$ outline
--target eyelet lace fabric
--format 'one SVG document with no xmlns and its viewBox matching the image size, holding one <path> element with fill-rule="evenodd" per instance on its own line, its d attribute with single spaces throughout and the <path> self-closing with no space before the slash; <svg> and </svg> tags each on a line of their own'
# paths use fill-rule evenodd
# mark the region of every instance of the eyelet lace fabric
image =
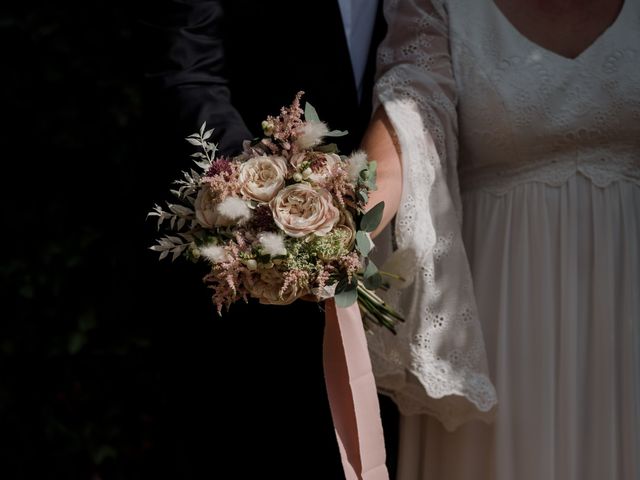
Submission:
<svg viewBox="0 0 640 480">
<path fill-rule="evenodd" d="M 449 431 L 471 419 L 492 420 L 498 398 L 489 376 L 484 343 L 468 260 L 461 236 L 462 213 L 460 192 L 479 190 L 501 196 L 526 183 L 536 182 L 560 187 L 579 174 L 602 188 L 621 181 L 640 185 L 640 137 L 636 134 L 640 115 L 640 51 L 629 41 L 625 47 L 615 41 L 624 31 L 627 35 L 639 23 L 635 0 L 627 0 L 617 22 L 577 59 L 567 59 L 548 51 L 544 54 L 514 29 L 489 0 L 389 0 L 384 6 L 390 32 L 378 50 L 378 75 L 374 99 L 376 106 L 384 108 L 394 127 L 402 151 L 403 173 L 403 194 L 393 233 L 385 232 L 377 241 L 377 258 L 387 260 L 384 269 L 403 274 L 406 282 L 394 285 L 385 296 L 407 319 L 395 335 L 377 331 L 369 340 L 373 365 L 380 389 L 392 396 L 404 414 L 426 413 L 437 417 Z"/>
<path fill-rule="evenodd" d="M 637 67 L 640 62 L 640 47 L 631 47 L 633 41 L 623 44 L 618 40 L 625 35 L 640 42 L 636 0 L 625 1 L 617 20 L 589 47 L 575 59 L 566 58 L 543 49 L 519 33 L 499 11 L 492 0 L 448 0 L 445 5 L 453 12 L 449 26 L 453 71 L 459 96 L 460 140 L 460 174 L 462 190 L 482 190 L 501 195 L 524 183 L 538 182 L 553 186 L 561 186 L 578 173 L 602 188 L 621 180 L 640 184 L 640 141 L 636 127 L 640 121 L 640 80 Z"/>
<path fill-rule="evenodd" d="M 387 259 L 383 269 L 401 274 L 406 280 L 403 286 L 389 289 L 386 299 L 406 317 L 406 323 L 399 326 L 397 336 L 378 331 L 369 341 L 374 369 L 380 388 L 394 398 L 401 411 L 406 414 L 428 413 L 438 417 L 449 430 L 472 418 L 491 420 L 496 402 L 495 390 L 489 379 L 482 333 L 478 320 L 470 272 L 461 237 L 461 203 L 457 173 L 457 143 L 456 86 L 453 78 L 447 38 L 447 18 L 442 3 L 389 2 L 385 9 L 390 33 L 379 50 L 379 76 L 376 84 L 375 101 L 384 107 L 394 127 L 402 151 L 403 173 L 403 193 L 399 210 L 395 220 L 395 251 L 391 254 L 390 235 L 378 238 L 378 256 Z"/>
</svg>

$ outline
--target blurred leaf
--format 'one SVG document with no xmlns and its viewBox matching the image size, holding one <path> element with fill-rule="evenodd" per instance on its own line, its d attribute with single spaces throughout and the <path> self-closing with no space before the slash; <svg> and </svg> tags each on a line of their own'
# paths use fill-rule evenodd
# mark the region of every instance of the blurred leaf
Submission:
<svg viewBox="0 0 640 480">
<path fill-rule="evenodd" d="M 362 231 L 358 231 L 356 234 L 356 244 L 359 251 L 362 255 L 367 256 L 370 252 L 372 248 L 373 244 L 369 236 L 366 232 Z"/>
<path fill-rule="evenodd" d="M 117 458 L 117 451 L 112 447 L 108 445 L 102 445 L 99 449 L 92 454 L 93 460 L 96 465 L 100 465 L 108 458 Z"/>
<path fill-rule="evenodd" d="M 339 281 L 336 287 L 335 302 L 337 307 L 341 308 L 345 308 L 350 306 L 354 304 L 357 300 L 357 280 L 354 275 L 350 283 L 346 277 Z"/>
<path fill-rule="evenodd" d="M 68 351 L 71 355 L 75 355 L 81 350 L 86 343 L 87 339 L 86 335 L 82 332 L 74 332 L 69 339 L 68 347 Z"/>
<path fill-rule="evenodd" d="M 360 222 L 360 229 L 366 232 L 372 232 L 377 228 L 381 221 L 385 205 L 383 201 L 377 204 L 364 214 Z"/>
<path fill-rule="evenodd" d="M 365 287 L 370 290 L 375 290 L 379 288 L 382 284 L 382 278 L 379 272 L 377 266 L 373 262 L 369 260 L 367 267 L 365 270 L 363 283 Z"/>
<path fill-rule="evenodd" d="M 78 323 L 80 331 L 84 333 L 88 332 L 96 327 L 96 317 L 94 312 L 88 311 L 83 314 L 80 318 Z"/>
<path fill-rule="evenodd" d="M 327 137 L 340 137 L 348 135 L 348 131 L 333 130 L 324 135 Z"/>
</svg>

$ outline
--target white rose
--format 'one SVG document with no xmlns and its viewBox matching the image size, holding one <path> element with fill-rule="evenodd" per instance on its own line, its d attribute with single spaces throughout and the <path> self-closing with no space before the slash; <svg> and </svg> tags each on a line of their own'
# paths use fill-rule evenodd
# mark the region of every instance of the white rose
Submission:
<svg viewBox="0 0 640 480">
<path fill-rule="evenodd" d="M 319 236 L 323 236 L 329 233 L 339 220 L 341 212 L 333 205 L 331 193 L 324 189 L 316 189 L 305 183 L 299 183 L 283 188 L 270 203 L 275 223 L 288 235 L 295 238 L 303 237 L 312 233 Z"/>
<path fill-rule="evenodd" d="M 239 180 L 241 187 L 241 193 L 247 197 L 257 201 L 269 202 L 284 185 L 287 171 L 287 165 L 286 161 L 283 157 L 275 156 L 261 156 L 252 158 L 241 164 L 239 168 Z"/>
</svg>

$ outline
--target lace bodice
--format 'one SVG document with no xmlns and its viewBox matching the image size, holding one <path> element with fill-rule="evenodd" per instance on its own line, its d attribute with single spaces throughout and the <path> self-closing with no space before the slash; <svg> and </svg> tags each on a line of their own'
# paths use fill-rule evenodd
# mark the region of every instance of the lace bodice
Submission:
<svg viewBox="0 0 640 480">
<path fill-rule="evenodd" d="M 627 0 L 615 23 L 578 58 L 571 60 L 545 50 L 523 37 L 506 19 L 491 0 L 389 0 L 384 4 L 389 31 L 378 52 L 378 69 L 374 103 L 385 108 L 402 149 L 403 195 L 393 231 L 389 227 L 377 240 L 377 258 L 386 260 L 385 269 L 402 274 L 406 282 L 394 285 L 385 296 L 408 319 L 395 336 L 379 331 L 368 342 L 380 389 L 392 396 L 404 414 L 427 413 L 435 415 L 450 429 L 471 418 L 489 419 L 497 397 L 490 381 L 469 266 L 461 236 L 461 190 L 483 188 L 499 195 L 522 182 L 539 181 L 555 186 L 580 171 L 600 187 L 620 179 L 640 182 L 640 51 L 639 0 Z"/>
<path fill-rule="evenodd" d="M 500 193 L 521 182 L 534 180 L 556 185 L 562 183 L 578 171 L 602 187 L 622 177 L 640 182 L 640 15 L 637 0 L 626 0 L 615 22 L 575 59 L 566 58 L 537 45 L 518 32 L 491 0 L 449 0 L 447 4 L 453 71 L 459 97 L 460 155 L 459 159 L 462 188 L 485 188 Z"/>
</svg>

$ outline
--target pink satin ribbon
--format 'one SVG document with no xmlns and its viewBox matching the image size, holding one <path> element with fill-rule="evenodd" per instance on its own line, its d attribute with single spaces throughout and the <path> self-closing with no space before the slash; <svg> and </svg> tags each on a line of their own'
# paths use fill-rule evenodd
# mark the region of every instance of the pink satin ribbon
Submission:
<svg viewBox="0 0 640 480">
<path fill-rule="evenodd" d="M 336 308 L 334 300 L 325 301 L 324 366 L 325 378 L 331 411 L 339 447 L 346 480 L 388 480 L 388 473 L 385 462 L 386 454 L 377 393 L 361 316 L 357 303 L 347 308 Z"/>
</svg>

